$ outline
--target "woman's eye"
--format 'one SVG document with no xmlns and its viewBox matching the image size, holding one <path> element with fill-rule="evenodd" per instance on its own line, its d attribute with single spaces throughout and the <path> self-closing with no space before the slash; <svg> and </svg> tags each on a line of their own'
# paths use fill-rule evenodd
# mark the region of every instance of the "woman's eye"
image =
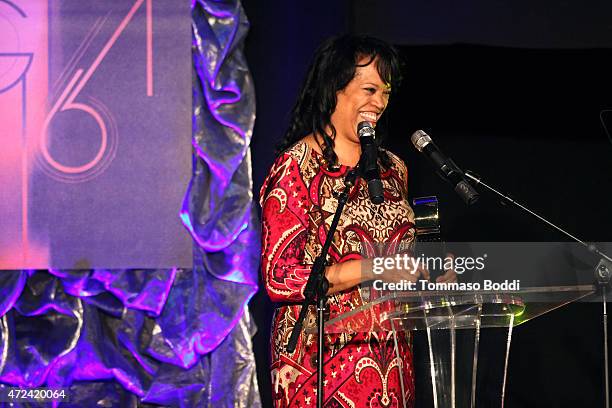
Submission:
<svg viewBox="0 0 612 408">
<path fill-rule="evenodd" d="M 373 94 L 377 91 L 376 90 L 375 88 L 367 88 L 365 89 L 368 93 Z"/>
</svg>

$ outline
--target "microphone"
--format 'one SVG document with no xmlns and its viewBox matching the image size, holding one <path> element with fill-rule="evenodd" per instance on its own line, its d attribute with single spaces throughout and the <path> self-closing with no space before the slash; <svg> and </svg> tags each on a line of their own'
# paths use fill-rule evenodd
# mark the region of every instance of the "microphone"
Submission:
<svg viewBox="0 0 612 408">
<path fill-rule="evenodd" d="M 358 124 L 357 132 L 359 136 L 362 151 L 359 166 L 362 177 L 366 180 L 368 187 L 368 191 L 371 202 L 375 204 L 381 204 L 384 200 L 384 193 L 377 161 L 378 155 L 378 149 L 375 143 L 375 132 L 370 122 L 364 121 Z"/>
<path fill-rule="evenodd" d="M 463 172 L 453 161 L 442 154 L 438 148 L 433 142 L 430 136 L 421 130 L 417 130 L 411 137 L 411 141 L 417 150 L 425 155 L 434 165 L 438 171 L 438 173 L 442 178 L 450 183 L 466 204 L 471 205 L 475 203 L 479 198 L 479 194 L 467 180 Z"/>
</svg>

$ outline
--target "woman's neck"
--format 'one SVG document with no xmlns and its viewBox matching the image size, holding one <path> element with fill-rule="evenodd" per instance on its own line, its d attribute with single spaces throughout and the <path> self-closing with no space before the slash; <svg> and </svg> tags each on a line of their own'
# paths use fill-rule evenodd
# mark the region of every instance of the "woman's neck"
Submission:
<svg viewBox="0 0 612 408">
<path fill-rule="evenodd" d="M 339 165 L 343 165 L 353 167 L 357 165 L 360 159 L 361 153 L 361 147 L 359 143 L 355 143 L 343 137 L 337 137 L 334 141 L 334 151 L 337 157 Z M 304 138 L 305 142 L 312 148 L 322 154 L 326 147 L 322 136 L 311 134 Z"/>
<path fill-rule="evenodd" d="M 353 167 L 357 165 L 360 159 L 361 153 L 361 145 L 343 137 L 336 137 L 334 144 L 334 150 L 337 156 L 339 164 L 345 165 L 351 167 Z"/>
</svg>

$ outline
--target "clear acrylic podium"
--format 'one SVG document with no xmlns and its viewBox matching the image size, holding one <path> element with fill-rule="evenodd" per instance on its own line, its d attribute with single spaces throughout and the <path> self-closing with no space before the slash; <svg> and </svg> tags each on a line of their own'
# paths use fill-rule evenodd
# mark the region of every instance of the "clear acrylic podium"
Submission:
<svg viewBox="0 0 612 408">
<path fill-rule="evenodd" d="M 476 292 L 452 291 L 408 291 L 387 293 L 375 292 L 364 288 L 367 304 L 325 322 L 325 331 L 329 333 L 380 331 L 421 331 L 426 338 L 427 350 L 416 350 L 415 353 L 426 353 L 426 370 L 431 382 L 433 404 L 434 408 L 453 408 L 476 407 L 476 395 L 484 389 L 478 385 L 477 376 L 488 376 L 491 370 L 497 370 L 500 380 L 493 393 L 494 406 L 503 407 L 509 354 L 513 328 L 545 313 L 594 293 L 596 288 L 592 285 L 575 286 L 532 287 L 513 292 L 480 291 Z M 493 344 L 485 344 L 486 328 L 497 328 L 503 331 L 503 335 L 493 339 Z M 479 355 L 483 346 L 487 349 L 486 372 L 479 374 Z M 491 394 L 491 386 L 487 385 L 487 392 Z"/>
</svg>

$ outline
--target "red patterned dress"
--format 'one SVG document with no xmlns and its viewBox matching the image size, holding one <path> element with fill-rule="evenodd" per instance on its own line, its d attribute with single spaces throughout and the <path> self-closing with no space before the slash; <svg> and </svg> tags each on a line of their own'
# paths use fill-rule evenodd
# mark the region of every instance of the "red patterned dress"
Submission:
<svg viewBox="0 0 612 408">
<path fill-rule="evenodd" d="M 313 263 L 321 248 L 338 202 L 333 193 L 343 191 L 345 174 L 351 169 L 343 165 L 336 171 L 329 172 L 322 156 L 304 142 L 299 142 L 277 158 L 261 189 L 262 221 L 262 273 L 267 292 L 272 300 L 281 304 L 276 310 L 273 320 L 271 340 L 273 401 L 276 407 L 299 407 L 316 406 L 316 364 L 317 342 L 316 334 L 301 334 L 295 351 L 291 355 L 285 349 L 292 329 L 298 315 L 305 285 Z M 414 406 L 414 389 L 412 357 L 408 335 L 398 335 L 398 354 L 391 332 L 326 334 L 324 399 L 326 407 L 395 407 Z M 334 263 L 362 257 L 362 252 L 370 256 L 388 255 L 411 243 L 414 237 L 413 212 L 407 202 L 407 171 L 402 161 L 391 153 L 393 167 L 381 173 L 385 194 L 384 204 L 375 205 L 370 202 L 365 182 L 360 178 L 353 188 L 339 223 L 329 254 Z M 328 305 L 331 318 L 364 304 L 360 286 L 329 296 Z M 315 307 L 311 306 L 304 327 L 315 326 L 316 318 Z M 384 253 L 380 253 L 381 243 L 386 243 Z"/>
</svg>

